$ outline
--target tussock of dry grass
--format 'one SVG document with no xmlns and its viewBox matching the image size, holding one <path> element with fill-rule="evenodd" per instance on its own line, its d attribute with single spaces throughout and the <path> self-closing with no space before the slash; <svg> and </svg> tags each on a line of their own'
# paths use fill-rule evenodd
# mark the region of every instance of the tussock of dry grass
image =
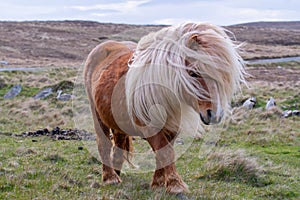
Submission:
<svg viewBox="0 0 300 200">
<path fill-rule="evenodd" d="M 205 175 L 201 177 L 210 178 L 226 181 L 239 181 L 247 183 L 252 185 L 259 186 L 265 185 L 267 183 L 262 179 L 263 167 L 257 162 L 256 158 L 248 156 L 245 151 L 240 149 L 236 150 L 227 150 L 221 149 L 218 151 L 213 153 L 208 156 L 207 161 L 204 165 L 205 171 Z"/>
<path fill-rule="evenodd" d="M 18 96 L 12 99 L 4 99 L 0 97 L 0 109 L 1 113 L 0 120 L 0 130 L 7 130 L 14 133 L 19 133 L 23 131 L 30 131 L 43 128 L 54 128 L 58 126 L 65 127 L 73 127 L 73 120 L 72 101 L 63 102 L 56 99 L 56 91 L 60 89 L 65 93 L 72 93 L 74 86 L 74 80 L 76 79 L 77 69 L 73 68 L 65 68 L 63 67 L 59 68 L 51 68 L 40 71 L 27 72 L 19 71 L 5 72 L 1 78 L 1 82 L 2 82 L 8 85 L 22 84 L 22 91 Z M 53 94 L 43 99 L 34 99 L 33 96 L 43 89 L 44 88 L 52 87 Z M 4 88 L 0 91 L 5 95 L 8 89 Z"/>
<path fill-rule="evenodd" d="M 251 121 L 259 119 L 261 120 L 274 119 L 278 119 L 282 117 L 283 115 L 283 110 L 280 108 L 276 106 L 274 106 L 268 110 L 262 109 L 264 108 L 259 108 L 250 110 L 246 108 L 242 107 L 235 108 L 233 111 L 233 114 L 230 119 L 230 123 L 234 124 L 245 123 L 246 121 L 253 120 Z"/>
<path fill-rule="evenodd" d="M 52 154 L 50 154 L 44 158 L 45 161 L 49 161 L 53 163 L 60 162 L 64 162 L 65 160 L 65 158 L 64 158 L 60 155 L 56 153 Z"/>
<path fill-rule="evenodd" d="M 57 126 L 67 126 L 71 125 L 72 121 L 73 114 L 71 106 L 72 102 L 59 102 L 55 99 L 52 100 L 57 102 L 55 106 L 52 102 L 38 99 L 29 98 L 23 99 L 17 99 L 10 102 L 6 103 L 6 108 L 10 108 L 7 110 L 5 109 L 3 113 L 7 113 L 8 116 L 7 119 L 12 122 L 22 123 L 22 125 L 26 126 L 26 130 L 16 130 L 19 131 L 27 131 L 34 130 L 38 128 L 53 128 Z M 10 126 L 13 127 L 13 123 L 9 123 Z"/>
<path fill-rule="evenodd" d="M 36 150 L 35 150 L 31 148 L 27 148 L 23 146 L 21 146 L 17 148 L 16 151 L 16 155 L 21 156 L 22 156 L 30 154 L 37 154 Z"/>
<path fill-rule="evenodd" d="M 282 109 L 276 106 L 273 107 L 272 106 L 269 110 L 265 110 L 265 111 L 259 113 L 258 116 L 259 119 L 266 119 L 275 118 L 282 117 L 283 113 Z"/>
</svg>

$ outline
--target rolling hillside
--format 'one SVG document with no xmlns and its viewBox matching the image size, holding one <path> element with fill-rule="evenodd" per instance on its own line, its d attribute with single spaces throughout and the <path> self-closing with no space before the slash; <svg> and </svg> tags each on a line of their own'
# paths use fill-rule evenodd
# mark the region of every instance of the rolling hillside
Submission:
<svg viewBox="0 0 300 200">
<path fill-rule="evenodd" d="M 0 60 L 7 61 L 10 65 L 27 67 L 28 66 L 59 66 L 63 65 L 72 66 L 77 66 L 82 64 L 90 51 L 98 44 L 103 41 L 108 39 L 121 40 L 131 40 L 137 42 L 144 34 L 161 29 L 164 26 L 115 24 L 106 24 L 88 21 L 27 21 L 25 22 L 0 22 Z M 225 27 L 231 31 L 239 42 L 246 42 L 243 48 L 242 54 L 245 59 L 249 59 L 263 57 L 271 57 L 294 56 L 300 55 L 300 22 L 281 22 L 279 23 L 270 22 L 266 23 L 254 23 L 242 24 Z"/>
</svg>

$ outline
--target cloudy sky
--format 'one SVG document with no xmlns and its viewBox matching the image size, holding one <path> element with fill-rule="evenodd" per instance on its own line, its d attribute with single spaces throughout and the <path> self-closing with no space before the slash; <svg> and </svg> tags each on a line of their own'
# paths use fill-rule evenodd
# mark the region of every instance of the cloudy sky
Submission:
<svg viewBox="0 0 300 200">
<path fill-rule="evenodd" d="M 17 21 L 32 20 L 89 20 L 103 22 L 141 24 L 174 24 L 186 21 L 193 21 L 198 22 L 203 21 L 213 23 L 220 25 L 228 25 L 247 22 L 260 21 L 300 21 L 300 0 L 0 0 L 0 21 L 9 20 Z"/>
</svg>

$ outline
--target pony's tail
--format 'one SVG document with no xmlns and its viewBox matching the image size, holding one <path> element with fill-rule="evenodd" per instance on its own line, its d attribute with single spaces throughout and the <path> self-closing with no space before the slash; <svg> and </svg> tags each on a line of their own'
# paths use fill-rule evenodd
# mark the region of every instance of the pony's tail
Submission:
<svg viewBox="0 0 300 200">
<path fill-rule="evenodd" d="M 114 133 L 113 134 L 114 150 L 113 161 L 113 165 L 118 175 L 120 175 L 123 161 L 125 160 L 126 161 L 129 163 L 130 167 L 135 167 L 131 161 L 133 149 L 132 141 L 132 137 L 126 134 Z"/>
<path fill-rule="evenodd" d="M 125 153 L 123 154 L 124 158 L 128 163 L 130 167 L 134 169 L 138 167 L 136 166 L 131 162 L 133 150 L 133 146 L 132 142 L 133 138 L 131 136 L 127 136 L 125 140 L 123 149 L 125 150 Z"/>
<path fill-rule="evenodd" d="M 128 162 L 131 167 L 135 167 L 133 163 L 130 161 L 132 158 L 133 146 L 132 142 L 132 138 L 131 136 L 127 136 L 126 139 L 125 143 L 124 144 L 124 150 L 126 150 L 126 154 L 124 155 L 124 159 Z"/>
</svg>

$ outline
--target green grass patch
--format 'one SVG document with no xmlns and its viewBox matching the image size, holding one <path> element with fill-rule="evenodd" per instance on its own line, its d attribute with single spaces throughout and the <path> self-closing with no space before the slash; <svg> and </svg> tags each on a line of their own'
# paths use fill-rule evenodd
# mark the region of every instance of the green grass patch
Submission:
<svg viewBox="0 0 300 200">
<path fill-rule="evenodd" d="M 56 90 L 61 89 L 65 92 L 71 93 L 76 83 L 77 69 L 64 67 L 60 68 L 47 69 L 47 72 L 5 72 L 1 78 L 5 83 L 1 84 L 0 93 L 0 199 L 125 199 L 177 199 L 172 195 L 166 194 L 164 189 L 154 191 L 150 190 L 150 184 L 152 177 L 152 172 L 136 173 L 129 170 L 121 174 L 123 182 L 116 186 L 104 186 L 101 181 L 101 163 L 91 155 L 84 143 L 80 141 L 59 141 L 44 137 L 27 138 L 15 137 L 10 133 L 18 133 L 46 128 L 51 129 L 57 126 L 64 128 L 74 128 L 72 102 L 63 102 L 56 99 Z M 300 172 L 299 161 L 300 128 L 299 117 L 282 118 L 280 114 L 283 105 L 290 109 L 296 109 L 299 104 L 299 90 L 292 82 L 288 86 L 281 83 L 257 84 L 248 89 L 243 87 L 243 93 L 239 95 L 233 104 L 254 95 L 257 99 L 258 103 L 255 109 L 245 111 L 236 107 L 231 117 L 221 130 L 212 128 L 211 132 L 204 134 L 204 138 L 194 141 L 184 153 L 176 162 L 178 172 L 189 186 L 191 193 L 187 195 L 192 199 L 299 199 Z M 4 94 L 15 84 L 21 84 L 23 88 L 22 92 L 16 97 L 12 99 L 3 99 Z M 31 97 L 45 87 L 54 87 L 54 94 L 42 100 L 35 100 Z M 134 142 L 135 152 L 150 150 L 150 146 L 143 140 L 137 138 Z M 267 100 L 271 95 L 277 102 L 277 108 L 268 111 L 264 109 Z M 147 157 L 139 161 L 146 166 L 150 162 Z M 214 135 L 216 139 L 209 138 Z M 79 150 L 79 145 L 84 150 Z M 83 100 L 84 104 L 89 103 Z"/>
</svg>

